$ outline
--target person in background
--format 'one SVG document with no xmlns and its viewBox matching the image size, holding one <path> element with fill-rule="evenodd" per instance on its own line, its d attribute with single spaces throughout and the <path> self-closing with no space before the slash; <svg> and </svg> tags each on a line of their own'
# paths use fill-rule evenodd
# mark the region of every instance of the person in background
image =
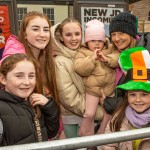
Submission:
<svg viewBox="0 0 150 150">
<path fill-rule="evenodd" d="M 80 22 L 73 18 L 68 18 L 57 24 L 53 26 L 52 25 L 51 31 L 53 46 L 53 54 L 55 58 L 56 72 L 56 76 L 59 94 L 61 106 L 62 106 L 62 116 L 64 127 L 64 131 L 67 138 L 77 137 L 78 135 L 78 129 L 82 119 L 85 109 L 85 88 L 81 77 L 75 72 L 74 67 L 74 59 L 76 54 L 80 47 L 82 38 L 82 31 Z M 102 107 L 98 106 L 95 119 L 97 120 L 101 120 L 103 116 L 103 112 Z"/>
<path fill-rule="evenodd" d="M 94 118 L 96 110 L 100 100 L 101 95 L 101 92 L 102 88 L 106 96 L 110 96 L 111 97 L 115 95 L 115 87 L 116 89 L 115 83 L 116 75 L 115 68 L 119 67 L 118 60 L 120 52 L 116 50 L 112 51 L 112 50 L 108 44 L 109 44 L 105 34 L 104 24 L 98 20 L 95 19 L 88 22 L 87 21 L 85 32 L 85 36 L 84 40 L 85 44 L 79 49 L 75 57 L 74 64 L 74 68 L 77 73 L 81 76 L 82 76 L 84 84 L 86 88 L 86 105 L 85 110 L 79 132 L 79 135 L 82 136 L 93 135 L 94 133 Z M 100 129 L 104 129 L 106 128 L 101 126 Z M 105 132 L 103 131 L 98 131 L 101 132 Z"/>
<path fill-rule="evenodd" d="M 148 50 L 143 47 L 134 47 L 136 48 L 131 48 L 124 51 L 120 54 L 120 58 L 119 60 L 121 68 L 122 68 L 126 75 L 124 82 L 117 87 L 119 89 L 123 90 L 125 93 L 122 101 L 116 110 L 112 118 L 108 124 L 105 133 L 106 133 L 129 130 L 135 130 L 140 128 L 149 127 L 150 125 L 150 77 L 149 73 L 150 65 L 149 59 L 150 61 L 150 55 L 148 51 Z M 114 150 L 118 149 L 118 148 L 122 150 L 126 149 L 135 150 L 148 150 L 150 146 L 150 138 L 146 138 L 148 139 L 138 139 L 134 141 L 128 141 L 122 142 L 119 144 L 115 143 L 106 145 L 99 146 L 98 148 L 101 150 Z"/>
<path fill-rule="evenodd" d="M 53 60 L 52 52 L 51 47 L 51 39 L 50 30 L 51 24 L 48 17 L 44 14 L 36 11 L 34 11 L 27 13 L 23 18 L 21 24 L 19 33 L 17 38 L 15 35 L 11 35 L 7 40 L 1 61 L 8 56 L 15 53 L 25 53 L 30 57 L 34 58 L 37 61 L 40 72 L 42 76 L 43 85 L 43 95 L 47 97 L 53 97 L 54 101 L 57 105 L 56 109 L 58 109 L 60 104 L 59 103 L 58 93 L 57 88 L 56 81 L 55 68 Z M 54 116 L 58 116 L 52 112 L 51 112 Z M 54 121 L 58 122 L 58 118 Z M 57 124 L 57 127 L 59 127 L 59 124 Z"/>
<path fill-rule="evenodd" d="M 59 128 L 58 123 L 59 125 L 58 117 L 59 119 L 59 110 L 57 105 L 51 96 L 48 98 L 43 95 L 43 85 L 41 75 L 40 75 L 37 63 L 33 58 L 28 57 L 24 54 L 14 54 L 7 57 L 2 61 L 0 69 L 0 81 L 3 87 L 0 91 L 0 114 L 1 124 L 3 127 L 1 141 L 0 146 L 4 146 L 29 143 L 46 141 L 50 138 L 55 136 L 57 133 Z"/>
<path fill-rule="evenodd" d="M 133 15 L 126 11 L 125 11 L 114 17 L 110 23 L 109 30 L 110 35 L 112 44 L 113 45 L 112 48 L 120 51 L 121 52 L 129 48 L 135 47 L 137 42 L 137 20 L 136 16 Z M 103 122 L 107 122 L 108 121 L 107 119 L 109 115 L 112 115 L 115 110 L 117 106 L 123 99 L 124 92 L 117 90 L 116 93 L 117 94 L 113 97 L 106 96 L 106 97 L 103 104 L 105 110 L 104 115 Z M 117 68 L 116 69 L 116 85 L 118 85 L 122 83 L 125 77 L 120 67 L 119 67 Z M 103 93 L 103 97 L 105 97 L 105 96 Z"/>
</svg>

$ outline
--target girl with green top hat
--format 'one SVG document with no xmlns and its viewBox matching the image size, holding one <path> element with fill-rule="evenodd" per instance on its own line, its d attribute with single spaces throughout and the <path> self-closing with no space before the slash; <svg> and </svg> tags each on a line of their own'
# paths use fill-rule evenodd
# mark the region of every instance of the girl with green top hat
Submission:
<svg viewBox="0 0 150 150">
<path fill-rule="evenodd" d="M 108 124 L 106 128 L 105 133 L 109 133 L 112 132 L 129 130 L 141 128 L 150 126 L 150 60 L 150 55 L 148 51 L 144 48 L 142 47 L 134 47 L 136 48 L 131 48 L 124 51 L 120 54 L 119 62 L 122 69 L 126 76 L 124 82 L 116 88 L 123 90 L 125 93 L 123 99 L 123 100 L 116 110 L 112 118 Z M 140 139 L 133 141 L 120 142 L 119 148 L 122 150 L 144 150 L 149 149 L 150 145 L 150 138 L 148 139 Z M 114 150 L 118 148 L 118 144 L 114 143 L 116 144 L 111 144 L 100 146 L 100 150 Z"/>
<path fill-rule="evenodd" d="M 114 17 L 112 19 L 110 23 L 109 30 L 111 40 L 112 44 L 112 49 L 117 50 L 118 50 L 121 52 L 125 50 L 136 46 L 138 40 L 137 35 L 137 17 L 127 11 L 125 11 Z M 103 127 L 105 128 L 106 124 L 107 124 L 119 103 L 122 101 L 122 96 L 123 96 L 122 92 L 117 92 L 117 93 L 114 97 L 110 97 L 103 94 L 105 98 L 104 102 L 103 100 L 104 114 L 103 119 L 101 123 L 101 128 Z M 125 76 L 120 68 L 121 67 L 119 67 L 115 69 L 116 71 L 116 85 L 120 85 L 124 79 Z M 105 129 L 101 129 L 101 131 L 104 131 Z M 104 132 L 100 132 L 98 133 L 102 133 Z"/>
</svg>

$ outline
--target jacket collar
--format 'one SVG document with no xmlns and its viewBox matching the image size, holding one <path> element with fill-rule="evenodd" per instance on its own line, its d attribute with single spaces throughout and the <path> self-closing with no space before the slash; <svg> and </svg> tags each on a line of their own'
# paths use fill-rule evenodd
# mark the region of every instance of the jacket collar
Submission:
<svg viewBox="0 0 150 150">
<path fill-rule="evenodd" d="M 21 98 L 6 91 L 0 89 L 0 100 L 3 101 L 8 101 L 14 103 L 25 103 L 26 102 L 25 99 Z"/>
</svg>

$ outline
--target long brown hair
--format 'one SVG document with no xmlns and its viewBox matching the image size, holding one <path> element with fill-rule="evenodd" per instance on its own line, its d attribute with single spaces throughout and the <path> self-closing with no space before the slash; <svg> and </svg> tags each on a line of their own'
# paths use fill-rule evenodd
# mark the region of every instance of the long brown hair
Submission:
<svg viewBox="0 0 150 150">
<path fill-rule="evenodd" d="M 111 120 L 110 121 L 110 127 L 111 131 L 115 132 L 116 131 L 120 131 L 121 125 L 125 116 L 125 110 L 128 105 L 128 101 L 127 94 L 126 92 L 123 98 L 123 101 L 119 104 L 116 110 L 113 115 Z"/>
<path fill-rule="evenodd" d="M 39 66 L 40 69 L 43 74 L 42 75 L 44 79 L 43 78 L 44 85 L 48 90 L 50 93 L 54 98 L 59 107 L 59 103 L 58 92 L 56 82 L 55 67 L 53 58 L 52 53 L 51 47 L 51 43 L 49 40 L 49 42 L 45 48 L 45 49 L 40 52 L 38 60 Z M 44 14 L 36 11 L 31 11 L 33 12 L 30 12 L 24 16 L 22 21 L 18 37 L 19 37 L 20 43 L 21 41 L 24 45 L 26 52 L 27 55 L 33 58 L 35 58 L 32 51 L 30 46 L 29 46 L 28 42 L 25 37 L 26 28 L 30 21 L 35 18 L 38 17 L 44 18 L 48 23 L 50 29 L 51 25 L 49 18 Z"/>
</svg>

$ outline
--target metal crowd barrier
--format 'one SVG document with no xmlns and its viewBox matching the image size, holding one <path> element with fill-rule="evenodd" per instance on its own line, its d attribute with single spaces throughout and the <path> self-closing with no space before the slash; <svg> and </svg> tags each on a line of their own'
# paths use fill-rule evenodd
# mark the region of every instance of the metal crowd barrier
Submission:
<svg viewBox="0 0 150 150">
<path fill-rule="evenodd" d="M 90 136 L 67 139 L 64 139 L 60 140 L 50 141 L 38 143 L 25 144 L 21 145 L 17 145 L 11 146 L 1 147 L 0 150 L 72 150 L 94 146 L 109 144 L 114 143 L 118 143 L 123 141 L 127 141 L 139 139 L 144 138 L 150 138 L 150 127 L 147 128 L 137 129 L 126 131 L 117 132 L 106 134 L 102 134 Z"/>
</svg>

